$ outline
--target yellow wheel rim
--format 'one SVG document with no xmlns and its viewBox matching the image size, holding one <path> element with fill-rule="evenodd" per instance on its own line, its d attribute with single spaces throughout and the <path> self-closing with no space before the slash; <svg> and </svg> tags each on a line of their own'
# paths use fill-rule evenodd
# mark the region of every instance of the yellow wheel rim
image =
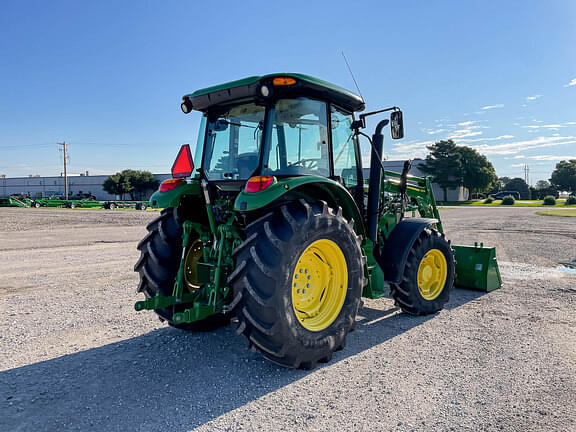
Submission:
<svg viewBox="0 0 576 432">
<path fill-rule="evenodd" d="M 202 285 L 198 281 L 196 264 L 200 261 L 203 255 L 203 245 L 202 241 L 198 239 L 192 243 L 186 254 L 185 261 L 185 267 L 184 276 L 186 287 L 191 291 L 195 291 L 199 289 Z"/>
<path fill-rule="evenodd" d="M 311 331 L 320 331 L 330 326 L 338 316 L 345 301 L 347 290 L 348 276 L 346 260 L 339 246 L 331 240 L 321 239 L 314 242 L 308 246 L 300 256 L 294 270 L 292 280 L 292 303 L 295 314 L 302 326 Z"/>
<path fill-rule="evenodd" d="M 419 291 L 422 297 L 427 300 L 434 300 L 440 295 L 445 285 L 447 277 L 447 262 L 443 253 L 437 249 L 430 249 L 425 255 L 420 262 L 417 275 L 417 279 Z"/>
</svg>

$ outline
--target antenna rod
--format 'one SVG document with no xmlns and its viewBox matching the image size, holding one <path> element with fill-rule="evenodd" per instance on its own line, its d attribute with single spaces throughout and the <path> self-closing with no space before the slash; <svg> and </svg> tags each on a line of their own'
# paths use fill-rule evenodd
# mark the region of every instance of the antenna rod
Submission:
<svg viewBox="0 0 576 432">
<path fill-rule="evenodd" d="M 346 65 L 354 82 L 354 83 L 359 94 L 362 99 L 363 102 L 366 103 L 361 91 L 356 80 L 349 64 L 345 55 L 343 51 L 341 53 L 344 59 Z"/>
</svg>

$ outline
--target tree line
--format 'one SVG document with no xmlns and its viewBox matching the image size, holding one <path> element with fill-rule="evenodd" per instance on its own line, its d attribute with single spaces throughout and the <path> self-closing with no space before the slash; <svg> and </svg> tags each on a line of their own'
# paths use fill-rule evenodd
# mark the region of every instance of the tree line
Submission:
<svg viewBox="0 0 576 432">
<path fill-rule="evenodd" d="M 561 161 L 557 164 L 548 181 L 544 180 L 538 181 L 534 187 L 529 186 L 522 178 L 498 177 L 492 164 L 486 157 L 470 147 L 457 145 L 451 140 L 442 140 L 426 147 L 430 152 L 421 168 L 423 172 L 433 177 L 433 181 L 442 188 L 444 193 L 443 200 L 447 202 L 447 190 L 461 186 L 468 189 L 471 197 L 498 192 L 503 190 L 519 192 L 521 199 L 542 199 L 547 195 L 559 196 L 559 191 L 568 191 L 576 195 L 576 160 Z"/>
<path fill-rule="evenodd" d="M 159 181 L 155 180 L 153 175 L 150 171 L 129 170 L 124 170 L 108 177 L 103 184 L 103 189 L 107 192 L 113 195 L 118 195 L 123 200 L 125 195 L 129 195 L 131 200 L 144 199 L 149 197 L 144 195 L 156 189 L 159 185 Z"/>
</svg>

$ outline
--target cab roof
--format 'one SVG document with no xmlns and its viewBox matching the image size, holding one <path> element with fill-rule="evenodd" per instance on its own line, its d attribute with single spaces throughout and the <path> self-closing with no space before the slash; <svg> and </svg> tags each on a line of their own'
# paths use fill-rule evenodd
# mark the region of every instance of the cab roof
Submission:
<svg viewBox="0 0 576 432">
<path fill-rule="evenodd" d="M 297 73 L 275 73 L 261 76 L 253 76 L 198 90 L 183 97 L 191 100 L 194 110 L 205 111 L 217 105 L 240 102 L 244 100 L 263 100 L 278 97 L 289 97 L 308 96 L 332 102 L 347 110 L 356 112 L 365 110 L 365 103 L 361 97 L 339 86 L 311 76 Z M 273 84 L 274 78 L 283 78 L 294 78 L 295 84 L 278 86 Z M 270 92 L 267 98 L 262 95 L 261 88 L 263 84 L 267 86 Z"/>
</svg>

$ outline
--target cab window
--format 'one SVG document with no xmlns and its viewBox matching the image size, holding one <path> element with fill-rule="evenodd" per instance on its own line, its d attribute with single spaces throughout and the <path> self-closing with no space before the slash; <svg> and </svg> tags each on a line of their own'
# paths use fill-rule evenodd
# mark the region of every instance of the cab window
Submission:
<svg viewBox="0 0 576 432">
<path fill-rule="evenodd" d="M 277 101 L 273 116 L 272 134 L 267 156 L 265 160 L 263 172 L 267 174 L 278 175 L 317 175 L 326 177 L 330 175 L 327 123 L 327 108 L 324 102 L 301 97 L 292 99 L 282 99 Z"/>
<path fill-rule="evenodd" d="M 346 187 L 355 187 L 358 183 L 358 177 L 357 164 L 355 152 L 355 142 L 354 133 L 351 127 L 353 119 L 352 115 L 343 111 L 336 107 L 331 106 L 331 128 L 333 151 L 333 157 L 334 175 L 340 177 L 344 183 Z"/>
</svg>

